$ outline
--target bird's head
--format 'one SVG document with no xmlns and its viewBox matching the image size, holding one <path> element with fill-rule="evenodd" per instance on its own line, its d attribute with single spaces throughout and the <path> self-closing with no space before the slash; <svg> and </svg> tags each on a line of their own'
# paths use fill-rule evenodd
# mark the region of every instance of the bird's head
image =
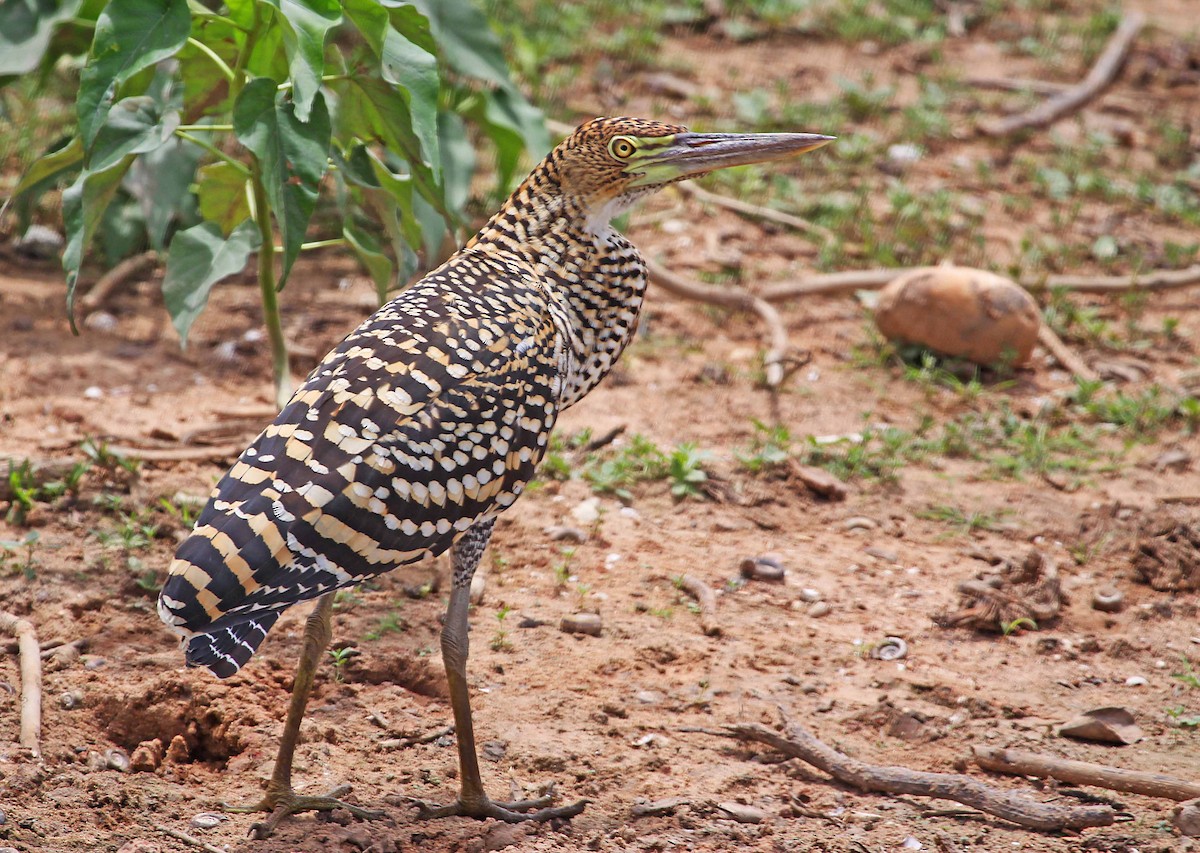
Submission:
<svg viewBox="0 0 1200 853">
<path fill-rule="evenodd" d="M 574 199 L 591 219 L 607 221 L 642 197 L 672 183 L 727 167 L 774 160 L 810 151 L 831 141 L 836 137 L 804 133 L 763 133 L 759 134 L 691 133 L 685 127 L 648 120 L 625 118 L 598 118 L 584 124 L 560 144 L 549 156 L 564 194 Z"/>
</svg>

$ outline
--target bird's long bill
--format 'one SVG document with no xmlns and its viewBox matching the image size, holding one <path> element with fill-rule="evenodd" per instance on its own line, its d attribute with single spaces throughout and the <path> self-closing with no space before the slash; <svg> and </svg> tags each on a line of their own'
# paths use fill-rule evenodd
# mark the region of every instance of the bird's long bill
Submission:
<svg viewBox="0 0 1200 853">
<path fill-rule="evenodd" d="M 798 133 L 772 133 L 754 134 L 696 133 L 686 132 L 664 139 L 644 139 L 645 146 L 630 164 L 627 171 L 641 173 L 631 185 L 636 187 L 668 182 L 728 167 L 775 160 L 811 151 L 833 141 L 836 137 L 818 134 Z"/>
</svg>

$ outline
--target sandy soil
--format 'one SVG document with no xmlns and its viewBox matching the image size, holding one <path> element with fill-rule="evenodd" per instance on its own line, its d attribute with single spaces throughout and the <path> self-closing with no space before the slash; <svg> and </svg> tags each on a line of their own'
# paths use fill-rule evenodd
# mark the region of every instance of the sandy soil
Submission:
<svg viewBox="0 0 1200 853">
<path fill-rule="evenodd" d="M 590 798 L 584 814 L 561 826 L 510 826 L 459 819 L 418 823 L 406 798 L 452 799 L 458 774 L 452 735 L 404 747 L 402 738 L 439 733 L 451 720 L 436 643 L 444 593 L 408 594 L 445 574 L 438 565 L 396 572 L 338 602 L 333 646 L 355 650 L 339 673 L 324 666 L 304 724 L 295 783 L 309 793 L 352 782 L 352 801 L 387 811 L 384 819 L 360 823 L 341 813 L 291 818 L 269 842 L 245 840 L 253 815 L 234 815 L 203 829 L 194 816 L 255 799 L 270 772 L 307 607 L 287 612 L 251 664 L 227 683 L 182 667 L 181 651 L 154 613 L 154 588 L 185 525 L 160 505 L 204 495 L 233 458 L 144 463 L 135 479 L 89 472 L 79 496 L 36 506 L 22 526 L 0 522 L 0 541 L 38 534 L 31 564 L 24 548 L 10 547 L 0 570 L 2 608 L 32 621 L 42 640 L 82 641 L 82 655 L 47 660 L 42 761 L 17 747 L 19 694 L 0 689 L 0 846 L 23 851 L 177 851 L 197 849 L 167 835 L 176 829 L 228 851 L 687 850 L 835 851 L 932 850 L 1195 850 L 1169 826 L 1170 801 L 968 772 L 1001 788 L 1070 804 L 1074 795 L 1114 802 L 1129 820 L 1077 836 L 1044 835 L 984 816 L 931 813 L 952 803 L 857 793 L 768 750 L 682 729 L 745 721 L 775 725 L 777 704 L 825 741 L 865 761 L 947 772 L 969 766 L 972 745 L 1004 746 L 1196 779 L 1200 734 L 1176 720 L 1200 712 L 1200 693 L 1177 678 L 1184 654 L 1200 660 L 1197 592 L 1158 591 L 1141 582 L 1133 562 L 1144 526 L 1170 515 L 1195 523 L 1196 507 L 1170 501 L 1197 493 L 1194 464 L 1152 467 L 1165 449 L 1200 456 L 1200 439 L 1176 427 L 1127 448 L 1126 434 L 1100 440 L 1120 461 L 1066 484 L 1052 477 L 993 478 L 983 463 L 938 457 L 902 466 L 894 483 L 855 479 L 844 502 L 822 500 L 787 473 L 754 477 L 735 462 L 754 435 L 752 419 L 772 419 L 772 398 L 755 384 L 761 334 L 752 317 L 729 316 L 652 293 L 644 333 L 609 382 L 559 420 L 562 435 L 627 428 L 616 449 L 640 433 L 667 450 L 690 440 L 711 451 L 712 499 L 675 501 L 664 482 L 636 486 L 629 504 L 601 495 L 597 521 L 579 520 L 593 494 L 584 480 L 552 481 L 526 495 L 498 526 L 473 622 L 470 679 L 486 783 L 497 798 L 554 787 L 560 801 Z M 78 339 L 65 331 L 58 275 L 9 260 L 0 269 L 0 458 L 77 459 L 85 437 L 148 449 L 244 444 L 269 417 L 267 351 L 257 331 L 257 290 L 247 281 L 223 284 L 181 353 L 152 279 L 118 293 Z M 913 430 L 925 414 L 945 421 L 971 410 L 1032 412 L 1073 383 L 1039 352 L 1033 365 L 977 400 L 905 380 L 899 368 L 864 362 L 865 312 L 853 299 L 825 298 L 786 307 L 788 334 L 809 358 L 777 397 L 778 417 L 796 439 L 857 432 L 864 418 Z M 1055 620 L 1006 636 L 934 623 L 960 607 L 958 586 L 988 568 L 981 555 L 1021 562 L 1034 549 L 1056 565 L 1066 602 Z M 302 344 L 293 366 L 302 373 L 372 308 L 372 291 L 345 260 L 329 254 L 298 267 L 286 295 L 288 339 Z M 1137 353 L 1150 381 L 1174 386 L 1195 368 L 1200 319 L 1194 291 L 1155 296 L 1141 322 L 1149 328 L 1178 317 L 1178 343 Z M 791 235 L 715 213 L 702 221 L 757 274 L 780 274 L 812 257 L 810 245 Z M 651 254 L 680 263 L 706 245 L 701 229 L 672 230 L 678 199 L 660 197 L 632 222 L 631 235 Z M 1102 705 L 1128 708 L 1145 734 L 1134 746 L 1099 745 L 1057 736 L 1059 724 Z M 707 636 L 675 579 L 688 572 L 717 590 L 720 636 Z M 737 580 L 742 558 L 773 553 L 787 570 L 783 583 Z M 670 52 L 737 62 L 745 51 L 692 36 L 669 41 Z M 989 529 L 966 530 L 926 516 L 946 504 L 990 518 Z M 602 616 L 602 636 L 567 635 L 558 622 L 583 609 Z M 1093 592 L 1112 585 L 1126 596 L 1120 613 L 1093 610 Z M 876 660 L 870 651 L 891 635 L 908 643 L 903 660 Z M 128 514 L 158 528 L 145 543 L 119 536 Z M 634 805 L 678 797 L 670 814 L 632 818 Z M 588 534 L 572 551 L 549 530 L 565 524 Z M 15 655 L 0 657 L 0 687 L 19 684 Z M 720 804 L 757 809 L 761 823 L 737 822 Z M 1120 324 L 1116 303 L 1083 300 Z M 653 100 L 635 95 L 626 108 L 651 113 Z M 952 42 L 946 53 L 964 62 L 972 47 Z M 132 754 L 136 770 L 112 768 Z M 1141 97 L 1129 83 L 1115 97 Z M 776 73 L 754 64 L 747 75 Z"/>
</svg>

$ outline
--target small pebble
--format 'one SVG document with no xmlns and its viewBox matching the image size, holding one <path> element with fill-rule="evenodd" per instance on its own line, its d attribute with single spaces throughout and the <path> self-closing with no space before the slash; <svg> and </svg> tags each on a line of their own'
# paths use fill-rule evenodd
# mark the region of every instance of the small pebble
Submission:
<svg viewBox="0 0 1200 853">
<path fill-rule="evenodd" d="M 871 656 L 876 659 L 887 661 L 904 659 L 907 655 L 908 649 L 907 643 L 902 638 L 894 636 L 887 636 L 871 650 Z"/>
<path fill-rule="evenodd" d="M 821 618 L 826 616 L 831 612 L 832 608 L 827 602 L 822 601 L 818 601 L 811 604 L 807 611 L 810 618 Z"/>
<path fill-rule="evenodd" d="M 560 541 L 581 544 L 587 541 L 588 537 L 587 532 L 580 528 L 566 525 L 553 525 L 543 529 L 552 541 Z"/>
<path fill-rule="evenodd" d="M 1142 676 L 1130 676 L 1125 681 L 1125 686 L 1134 687 L 1145 686 L 1149 684 L 1148 679 Z"/>
<path fill-rule="evenodd" d="M 89 671 L 93 671 L 106 666 L 106 659 L 99 657 L 90 657 L 84 664 L 85 669 Z"/>
<path fill-rule="evenodd" d="M 60 705 L 65 710 L 72 710 L 76 708 L 81 707 L 84 701 L 84 695 L 82 690 L 75 689 L 63 693 L 60 697 Z"/>
<path fill-rule="evenodd" d="M 652 705 L 661 703 L 665 697 L 663 693 L 656 691 L 646 690 L 635 693 L 635 699 L 644 704 L 648 704 Z"/>
<path fill-rule="evenodd" d="M 115 316 L 107 311 L 99 310 L 91 313 L 85 318 L 84 323 L 85 327 L 91 330 L 99 332 L 109 332 L 116 328 L 117 324 L 117 320 Z"/>
<path fill-rule="evenodd" d="M 129 758 L 129 769 L 135 772 L 152 772 L 161 766 L 163 757 L 163 745 L 159 738 L 140 742 Z"/>
<path fill-rule="evenodd" d="M 908 850 L 919 850 L 923 848 L 922 844 L 919 840 L 912 836 L 907 836 L 901 844 L 901 848 Z"/>
<path fill-rule="evenodd" d="M 740 573 L 744 578 L 781 584 L 785 580 L 786 571 L 780 559 L 774 555 L 768 554 L 759 556 L 744 558 L 740 564 Z"/>
<path fill-rule="evenodd" d="M 1103 612 L 1115 613 L 1122 610 L 1124 603 L 1124 594 L 1112 587 L 1103 587 L 1095 590 L 1092 597 L 1092 609 Z"/>
<path fill-rule="evenodd" d="M 638 738 L 632 741 L 632 745 L 638 748 L 664 746 L 669 744 L 669 740 L 661 734 L 653 733 L 649 733 Z"/>
<path fill-rule="evenodd" d="M 123 749 L 117 748 L 113 748 L 103 752 L 103 756 L 104 767 L 122 772 L 127 772 L 130 768 L 130 757 Z"/>
<path fill-rule="evenodd" d="M 65 245 L 64 237 L 57 231 L 46 226 L 38 224 L 31 224 L 22 237 L 14 242 L 14 248 L 25 256 L 44 260 L 53 258 L 59 254 Z"/>
<path fill-rule="evenodd" d="M 89 386 L 84 390 L 83 395 L 86 399 L 99 399 L 103 397 L 104 393 L 103 389 L 98 386 Z"/>
<path fill-rule="evenodd" d="M 894 564 L 899 562 L 899 558 L 898 553 L 884 549 L 873 547 L 868 547 L 863 549 L 865 553 L 882 561 Z"/>
<path fill-rule="evenodd" d="M 600 519 L 600 499 L 596 497 L 591 497 L 586 499 L 573 508 L 570 513 L 572 517 L 578 524 L 585 525 L 591 525 Z"/>
<path fill-rule="evenodd" d="M 766 814 L 763 810 L 747 805 L 734 802 L 723 802 L 718 804 L 718 808 L 730 818 L 739 823 L 750 824 L 759 824 L 765 819 Z"/>
<path fill-rule="evenodd" d="M 211 829 L 220 825 L 223 821 L 228 819 L 228 817 L 219 813 L 205 812 L 197 814 L 191 818 L 190 822 L 191 826 L 200 829 Z"/>
<path fill-rule="evenodd" d="M 905 165 L 917 162 L 922 158 L 923 152 L 920 146 L 910 143 L 898 143 L 889 146 L 887 150 L 887 159 L 895 163 Z"/>
<path fill-rule="evenodd" d="M 560 628 L 564 633 L 579 634 L 584 634 L 592 636 L 602 636 L 602 620 L 598 614 L 590 613 L 578 613 L 565 616 L 561 621 Z"/>
<path fill-rule="evenodd" d="M 811 588 L 805 588 L 801 590 L 801 599 L 806 602 L 815 602 L 823 600 L 823 595 L 819 590 Z"/>
<path fill-rule="evenodd" d="M 843 528 L 849 531 L 862 530 L 871 530 L 878 527 L 878 523 L 872 519 L 862 516 L 855 516 L 846 519 L 843 523 Z"/>
</svg>

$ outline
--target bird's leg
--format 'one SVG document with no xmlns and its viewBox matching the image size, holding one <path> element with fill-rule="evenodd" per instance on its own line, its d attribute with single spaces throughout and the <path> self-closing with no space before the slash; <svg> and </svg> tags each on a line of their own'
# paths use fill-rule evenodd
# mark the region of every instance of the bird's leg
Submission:
<svg viewBox="0 0 1200 853">
<path fill-rule="evenodd" d="M 492 802 L 484 792 L 476 750 L 466 672 L 469 651 L 468 612 L 471 579 L 491 535 L 493 520 L 475 524 L 455 545 L 452 552 L 453 584 L 441 639 L 443 658 L 448 680 L 460 763 L 461 790 L 457 802 L 446 806 L 434 806 L 415 800 L 421 819 L 455 816 L 497 819 L 512 823 L 570 818 L 582 812 L 588 800 L 561 807 L 548 807 L 552 797 L 509 803 Z"/>
<path fill-rule="evenodd" d="M 258 839 L 268 838 L 285 817 L 304 811 L 326 811 L 343 807 L 361 820 L 384 817 L 384 812 L 366 810 L 336 799 L 350 791 L 349 785 L 339 786 L 325 796 L 296 795 L 291 783 L 293 759 L 307 702 L 310 695 L 319 661 L 332 636 L 331 615 L 334 593 L 330 592 L 320 597 L 315 608 L 306 621 L 301 658 L 296 671 L 287 717 L 273 772 L 262 801 L 248 806 L 224 806 L 227 811 L 242 813 L 269 812 L 267 820 L 251 825 L 250 835 Z"/>
</svg>

